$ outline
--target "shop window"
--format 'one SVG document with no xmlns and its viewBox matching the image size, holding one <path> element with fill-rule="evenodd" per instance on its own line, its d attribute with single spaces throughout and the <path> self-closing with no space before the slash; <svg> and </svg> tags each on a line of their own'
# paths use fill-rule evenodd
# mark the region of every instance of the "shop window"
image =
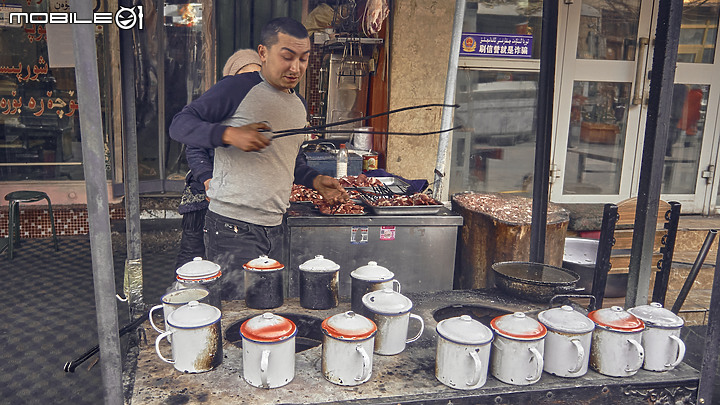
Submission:
<svg viewBox="0 0 720 405">
<path fill-rule="evenodd" d="M 41 24 L 9 19 L 9 12 L 46 13 L 54 2 L 42 1 L 4 3 L 0 8 L 0 177 L 1 181 L 50 180 L 83 180 L 82 154 L 77 92 L 75 77 L 72 30 L 72 24 Z M 109 59 L 106 54 L 106 27 L 98 25 L 95 30 L 97 47 L 99 75 L 102 99 L 101 111 L 105 119 L 109 116 L 109 103 L 107 99 L 105 64 Z M 104 118 L 106 146 L 106 174 L 110 175 L 110 129 Z"/>
</svg>

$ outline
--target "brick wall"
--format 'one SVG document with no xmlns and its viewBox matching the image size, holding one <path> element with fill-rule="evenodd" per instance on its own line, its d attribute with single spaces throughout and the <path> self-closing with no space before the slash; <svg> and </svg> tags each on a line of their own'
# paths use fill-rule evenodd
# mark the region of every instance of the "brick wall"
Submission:
<svg viewBox="0 0 720 405">
<path fill-rule="evenodd" d="M 20 204 L 20 234 L 21 238 L 42 238 L 52 236 L 52 233 L 49 213 L 47 207 L 39 204 L 35 205 L 26 205 Z M 63 207 L 54 206 L 53 211 L 57 235 L 61 236 L 68 235 L 84 235 L 89 233 L 88 213 L 86 207 Z M 6 206 L 0 213 L 0 237 L 8 237 L 8 207 Z M 125 218 L 125 213 L 123 205 L 111 205 L 109 210 L 110 220 L 121 220 Z"/>
</svg>

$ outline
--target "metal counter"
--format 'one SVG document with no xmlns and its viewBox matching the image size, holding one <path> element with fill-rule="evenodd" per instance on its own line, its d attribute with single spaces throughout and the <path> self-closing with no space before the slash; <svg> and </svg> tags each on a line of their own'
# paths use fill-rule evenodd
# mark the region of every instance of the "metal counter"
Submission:
<svg viewBox="0 0 720 405">
<path fill-rule="evenodd" d="M 287 295 L 293 297 L 298 296 L 298 265 L 320 254 L 340 265 L 340 295 L 348 298 L 350 294 L 350 272 L 372 260 L 392 271 L 401 284 L 403 293 L 452 289 L 458 227 L 463 223 L 462 217 L 445 208 L 435 215 L 394 215 L 328 216 L 320 214 L 308 203 L 293 203 L 287 214 L 289 256 L 285 258 L 287 273 Z"/>
</svg>

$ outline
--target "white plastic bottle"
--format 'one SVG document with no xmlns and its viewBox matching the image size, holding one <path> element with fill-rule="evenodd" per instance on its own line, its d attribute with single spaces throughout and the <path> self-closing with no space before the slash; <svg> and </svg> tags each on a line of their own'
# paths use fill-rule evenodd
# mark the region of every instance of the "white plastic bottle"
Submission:
<svg viewBox="0 0 720 405">
<path fill-rule="evenodd" d="M 341 144 L 339 151 L 337 155 L 336 170 L 336 178 L 341 178 L 347 176 L 348 161 L 349 161 L 348 151 L 345 144 Z"/>
</svg>

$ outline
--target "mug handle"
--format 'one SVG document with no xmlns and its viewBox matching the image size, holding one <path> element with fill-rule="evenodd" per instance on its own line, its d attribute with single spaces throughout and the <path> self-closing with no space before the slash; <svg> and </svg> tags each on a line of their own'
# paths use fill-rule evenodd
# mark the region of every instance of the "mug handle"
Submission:
<svg viewBox="0 0 720 405">
<path fill-rule="evenodd" d="M 536 362 L 536 368 L 535 373 L 531 376 L 526 377 L 526 380 L 531 383 L 537 382 L 541 377 L 544 365 L 543 358 L 542 354 L 538 350 L 538 349 L 534 347 L 529 348 Z"/>
<path fill-rule="evenodd" d="M 261 356 L 260 369 L 261 383 L 263 388 L 269 388 L 268 381 L 268 376 L 267 374 L 269 363 L 270 350 L 263 350 Z"/>
<path fill-rule="evenodd" d="M 392 282 L 392 289 L 396 292 L 400 293 L 401 291 L 401 285 L 399 281 L 395 279 L 393 279 Z"/>
<path fill-rule="evenodd" d="M 575 346 L 577 354 L 576 364 L 573 368 L 568 370 L 569 373 L 575 373 L 579 371 L 582 367 L 585 353 L 584 349 L 581 343 L 578 339 L 572 339 L 571 342 Z"/>
<path fill-rule="evenodd" d="M 406 343 L 410 343 L 415 341 L 420 338 L 424 330 L 424 323 L 423 318 L 419 316 L 414 314 L 410 314 L 410 318 L 418 320 L 420 323 L 420 328 L 418 334 L 413 337 L 407 340 L 406 339 Z"/>
<path fill-rule="evenodd" d="M 156 305 L 150 309 L 148 316 L 150 323 L 154 330 L 161 334 L 165 332 L 166 331 L 162 330 L 154 323 L 152 314 L 155 311 L 163 308 L 163 305 Z"/>
<path fill-rule="evenodd" d="M 175 331 L 170 331 L 162 332 L 156 339 L 155 346 L 156 352 L 160 358 L 162 360 L 167 363 L 174 364 L 176 360 L 169 360 L 164 357 L 163 356 L 160 351 L 160 341 L 164 338 L 169 336 Z"/>
<path fill-rule="evenodd" d="M 476 385 L 480 381 L 482 374 L 482 363 L 477 350 L 471 350 L 469 353 L 472 358 L 474 362 L 474 369 L 472 379 L 465 384 L 468 386 L 472 386 Z"/>
<path fill-rule="evenodd" d="M 625 369 L 625 372 L 635 372 L 639 370 L 643 363 L 644 359 L 644 350 L 642 346 L 636 340 L 632 339 L 628 339 L 627 342 L 629 343 L 637 350 L 638 354 L 638 361 L 635 367 L 629 367 Z"/>
<path fill-rule="evenodd" d="M 684 357 L 686 349 L 684 342 L 678 337 L 674 335 L 670 335 L 670 339 L 674 340 L 678 346 L 678 352 L 676 360 L 670 364 L 666 364 L 665 367 L 670 369 L 674 368 L 681 363 Z"/>
<path fill-rule="evenodd" d="M 355 377 L 355 381 L 363 381 L 368 378 L 371 371 L 371 360 L 367 352 L 361 344 L 356 345 L 356 350 L 362 357 L 362 373 L 360 377 Z"/>
</svg>

